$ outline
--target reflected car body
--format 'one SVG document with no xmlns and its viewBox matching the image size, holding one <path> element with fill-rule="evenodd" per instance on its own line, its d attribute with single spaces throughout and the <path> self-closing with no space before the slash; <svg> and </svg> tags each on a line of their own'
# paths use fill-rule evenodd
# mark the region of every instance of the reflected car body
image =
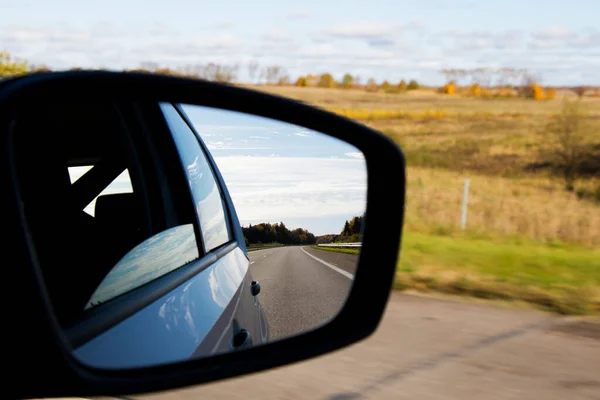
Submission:
<svg viewBox="0 0 600 400">
<path fill-rule="evenodd" d="M 239 247 L 235 247 L 222 257 L 184 283 L 113 327 L 75 349 L 74 354 L 79 360 L 87 364 L 102 368 L 132 368 L 180 361 L 188 358 L 230 351 L 266 342 L 268 338 L 268 327 L 265 315 L 257 297 L 252 296 L 251 289 L 252 280 L 247 257 Z M 248 341 L 240 346 L 235 347 L 232 340 L 241 328 L 249 331 Z"/>
</svg>

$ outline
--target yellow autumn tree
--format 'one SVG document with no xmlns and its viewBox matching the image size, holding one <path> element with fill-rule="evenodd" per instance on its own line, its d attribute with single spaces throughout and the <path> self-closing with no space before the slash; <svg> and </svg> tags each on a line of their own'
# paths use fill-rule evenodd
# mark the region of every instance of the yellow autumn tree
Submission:
<svg viewBox="0 0 600 400">
<path fill-rule="evenodd" d="M 482 95 L 482 89 L 480 85 L 476 83 L 474 83 L 467 88 L 464 95 L 478 97 Z"/>
<path fill-rule="evenodd" d="M 401 80 L 398 86 L 399 91 L 404 92 L 407 90 L 408 86 L 404 80 Z"/>
<path fill-rule="evenodd" d="M 0 77 L 6 77 L 19 75 L 27 73 L 28 69 L 27 63 L 22 61 L 14 60 L 8 52 L 0 52 Z"/>
<path fill-rule="evenodd" d="M 380 89 L 381 89 L 385 91 L 389 91 L 387 90 L 391 89 L 391 84 L 386 80 L 381 84 Z"/>
<path fill-rule="evenodd" d="M 307 79 L 305 77 L 301 76 L 296 80 L 295 86 L 301 87 L 305 87 L 308 86 L 307 83 Z"/>
<path fill-rule="evenodd" d="M 330 73 L 326 73 L 321 75 L 319 81 L 318 86 L 324 88 L 332 88 L 336 86 L 336 85 L 335 81 L 333 77 Z"/>
<path fill-rule="evenodd" d="M 543 100 L 545 99 L 545 95 L 544 90 L 541 86 L 537 85 L 534 85 L 532 88 L 532 98 L 535 100 Z"/>
<path fill-rule="evenodd" d="M 456 85 L 454 81 L 451 81 L 442 87 L 442 93 L 450 95 L 455 94 L 456 90 Z"/>
</svg>

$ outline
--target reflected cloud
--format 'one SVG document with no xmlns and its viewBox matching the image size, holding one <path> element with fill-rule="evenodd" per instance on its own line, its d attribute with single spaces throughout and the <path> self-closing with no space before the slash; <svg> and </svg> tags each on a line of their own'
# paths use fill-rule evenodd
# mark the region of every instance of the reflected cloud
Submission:
<svg viewBox="0 0 600 400">
<path fill-rule="evenodd" d="M 356 215 L 364 212 L 366 206 L 367 174 L 364 160 L 356 157 L 345 158 L 275 157 L 266 156 L 256 157 L 233 156 L 221 157 L 215 156 L 215 160 L 224 178 L 241 221 L 285 221 L 320 217 L 324 218 L 339 214 Z M 331 232 L 339 231 L 339 226 L 331 226 Z M 309 229 L 311 226 L 302 226 Z"/>
<path fill-rule="evenodd" d="M 349 152 L 344 154 L 347 156 L 353 158 L 364 159 L 364 155 L 360 152 Z"/>
</svg>

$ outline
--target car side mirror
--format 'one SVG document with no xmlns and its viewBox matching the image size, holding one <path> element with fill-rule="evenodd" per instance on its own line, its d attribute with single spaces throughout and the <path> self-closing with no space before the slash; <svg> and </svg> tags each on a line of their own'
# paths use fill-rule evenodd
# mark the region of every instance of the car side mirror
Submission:
<svg viewBox="0 0 600 400">
<path fill-rule="evenodd" d="M 20 398 L 117 395 L 163 390 L 252 373 L 321 355 L 362 340 L 374 332 L 383 314 L 395 274 L 402 229 L 405 195 L 405 162 L 400 148 L 382 134 L 338 115 L 288 99 L 238 87 L 197 80 L 146 74 L 85 71 L 44 73 L 3 81 L 0 87 L 0 129 L 4 130 L 2 181 L 7 201 L 2 209 L 5 231 L 10 233 L 4 255 L 10 262 L 9 299 L 26 299 L 7 309 L 10 326 L 5 340 L 13 349 L 27 349 L 7 353 L 12 378 L 5 390 Z M 354 228 L 344 226 L 342 244 L 329 237 L 319 243 L 309 231 L 287 229 L 282 222 L 268 225 L 286 250 L 274 250 L 263 244 L 258 233 L 237 216 L 245 201 L 235 201 L 226 169 L 240 168 L 233 157 L 222 163 L 215 154 L 225 148 L 216 141 L 207 144 L 194 121 L 248 128 L 256 120 L 273 132 L 300 140 L 310 136 L 312 141 L 287 142 L 288 148 L 332 158 L 342 155 L 361 160 L 347 177 L 365 180 L 364 206 Z M 268 341 L 269 309 L 264 317 L 261 306 L 279 283 L 250 274 L 256 249 L 263 252 L 289 251 L 282 258 L 304 257 L 300 265 L 317 262 L 345 283 L 343 297 L 326 317 L 296 324 L 304 329 L 281 331 Z M 355 249 L 355 264 L 350 271 L 312 250 L 321 247 Z M 266 177 L 277 172 L 280 164 L 239 175 L 239 185 L 248 180 L 244 176 Z M 98 193 L 108 184 L 129 183 L 128 190 Z M 318 168 L 308 158 L 300 164 L 306 170 Z M 82 240 L 89 226 L 94 240 Z M 350 201 L 344 194 L 334 208 Z M 252 151 L 261 152 L 266 146 L 251 146 Z M 309 198 L 299 196 L 296 208 Z M 36 379 L 24 388 L 18 382 Z M 342 189 L 327 187 L 331 194 Z M 80 211 L 92 210 L 93 217 Z M 160 346 L 169 342 L 168 351 Z"/>
</svg>

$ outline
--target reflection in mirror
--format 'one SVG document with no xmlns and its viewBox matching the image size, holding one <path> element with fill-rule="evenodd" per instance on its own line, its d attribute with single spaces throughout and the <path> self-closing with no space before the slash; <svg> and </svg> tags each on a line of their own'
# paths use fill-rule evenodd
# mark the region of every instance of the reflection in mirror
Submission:
<svg viewBox="0 0 600 400">
<path fill-rule="evenodd" d="M 328 321 L 341 310 L 352 283 L 361 242 L 361 231 L 366 202 L 366 165 L 361 152 L 343 141 L 304 128 L 258 117 L 195 106 L 183 106 L 184 110 L 215 160 L 231 196 L 242 227 L 250 259 L 249 273 L 261 286 L 261 293 L 257 296 L 265 313 L 269 328 L 269 341 L 285 338 L 314 328 Z"/>
<path fill-rule="evenodd" d="M 361 152 L 343 141 L 297 126 L 265 118 L 205 107 L 164 104 L 116 110 L 112 104 L 50 104 L 19 111 L 15 117 L 14 141 L 15 165 L 26 217 L 55 316 L 62 326 L 78 360 L 92 367 L 114 369 L 147 367 L 245 349 L 307 332 L 331 320 L 342 308 L 352 286 L 365 222 L 367 179 L 366 164 Z M 141 144 L 148 133 L 136 131 L 140 114 L 150 119 L 163 118 L 168 129 L 152 131 L 154 150 Z M 54 135 L 44 135 L 49 126 Z"/>
</svg>

